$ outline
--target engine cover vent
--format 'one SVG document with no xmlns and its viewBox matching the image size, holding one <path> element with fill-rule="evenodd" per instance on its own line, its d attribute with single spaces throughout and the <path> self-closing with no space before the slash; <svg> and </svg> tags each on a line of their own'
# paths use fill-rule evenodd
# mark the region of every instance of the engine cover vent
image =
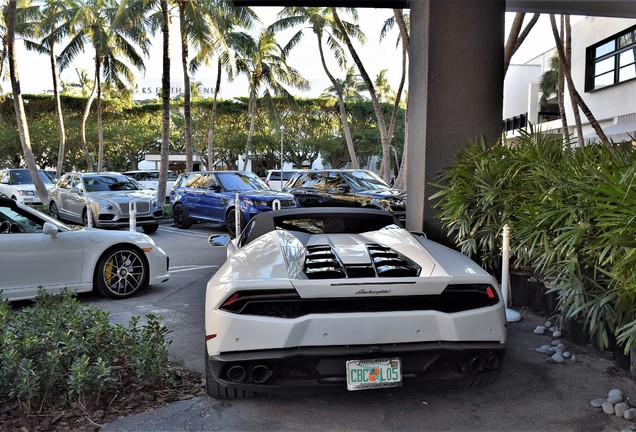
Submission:
<svg viewBox="0 0 636 432">
<path fill-rule="evenodd" d="M 378 277 L 415 277 L 420 275 L 421 267 L 414 262 L 398 252 L 388 247 L 377 244 L 369 244 L 367 247 Z"/>
</svg>

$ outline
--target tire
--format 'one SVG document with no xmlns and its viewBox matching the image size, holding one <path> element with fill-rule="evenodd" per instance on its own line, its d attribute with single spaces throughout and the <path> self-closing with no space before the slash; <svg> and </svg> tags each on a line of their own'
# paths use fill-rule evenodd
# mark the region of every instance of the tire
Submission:
<svg viewBox="0 0 636 432">
<path fill-rule="evenodd" d="M 188 214 L 186 207 L 180 203 L 176 203 L 173 208 L 173 219 L 176 227 L 180 229 L 186 229 L 188 228 L 193 224 Z"/>
<path fill-rule="evenodd" d="M 52 200 L 49 206 L 49 213 L 52 218 L 56 219 L 61 221 L 61 218 L 60 218 L 58 209 L 56 203 L 53 201 Z"/>
<path fill-rule="evenodd" d="M 148 265 L 142 253 L 138 250 L 131 247 L 122 246 L 108 251 L 103 255 L 98 262 L 95 273 L 95 285 L 101 294 L 114 299 L 123 299 L 131 296 L 147 286 L 149 277 L 148 273 Z"/>
<path fill-rule="evenodd" d="M 206 384 L 206 389 L 208 396 L 219 400 L 236 399 L 249 399 L 254 397 L 256 393 L 247 391 L 225 387 L 219 384 L 213 377 L 206 353 L 205 358 Z"/>
<path fill-rule="evenodd" d="M 157 231 L 159 224 L 154 224 L 150 225 L 144 225 L 143 224 L 142 229 L 145 234 L 151 234 Z"/>
<path fill-rule="evenodd" d="M 82 225 L 86 227 L 88 227 L 88 213 L 86 208 L 85 208 L 82 214 Z M 92 218 L 92 227 L 94 228 L 98 228 L 96 224 L 96 222 L 94 216 Z"/>
<path fill-rule="evenodd" d="M 236 233 L 235 228 L 236 223 L 235 222 L 235 214 L 236 208 L 231 208 L 228 212 L 226 216 L 226 226 L 229 233 L 231 237 L 234 237 Z M 245 225 L 245 220 L 242 214 L 239 214 L 239 234 Z"/>
</svg>

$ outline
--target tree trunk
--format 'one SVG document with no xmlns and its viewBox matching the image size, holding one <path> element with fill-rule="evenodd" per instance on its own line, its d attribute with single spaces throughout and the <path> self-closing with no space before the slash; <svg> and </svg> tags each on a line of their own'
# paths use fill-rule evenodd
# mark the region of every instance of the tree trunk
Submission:
<svg viewBox="0 0 636 432">
<path fill-rule="evenodd" d="M 87 99 L 86 104 L 82 118 L 80 126 L 80 135 L 81 143 L 84 153 L 88 171 L 93 171 L 94 168 L 93 165 L 88 147 L 86 137 L 86 124 L 90 111 L 91 106 L 95 98 L 97 90 L 97 79 L 96 79 L 92 90 Z"/>
<path fill-rule="evenodd" d="M 161 0 L 160 4 L 162 15 L 162 40 L 163 44 L 162 79 L 162 137 L 160 153 L 160 171 L 158 185 L 158 199 L 160 203 L 165 203 L 167 180 L 167 173 L 169 165 L 170 135 L 170 62 L 169 39 L 169 17 L 168 0 Z"/>
<path fill-rule="evenodd" d="M 563 63 L 563 68 L 565 77 L 570 95 L 575 101 L 587 118 L 603 145 L 609 146 L 610 142 L 588 107 L 575 88 L 571 75 L 568 71 L 571 69 L 565 54 L 562 41 L 559 35 L 554 15 L 550 13 L 550 18 L 552 30 L 556 45 L 559 57 L 559 61 Z"/>
<path fill-rule="evenodd" d="M 102 172 L 104 167 L 104 148 L 103 125 L 102 116 L 101 93 L 101 81 L 100 77 L 101 73 L 101 61 L 97 59 L 96 64 L 96 77 L 97 99 L 97 103 L 96 107 L 97 111 L 97 121 L 98 143 L 98 161 L 97 172 Z"/>
<path fill-rule="evenodd" d="M 16 0 L 9 0 L 6 18 L 6 25 L 8 52 L 10 79 L 11 83 L 16 117 L 19 135 L 27 166 L 31 175 L 38 194 L 42 202 L 46 204 L 48 200 L 48 192 L 41 179 L 39 173 L 32 150 L 25 110 L 22 98 L 15 47 Z"/>
<path fill-rule="evenodd" d="M 402 190 L 406 190 L 408 170 L 408 147 L 409 149 L 408 140 L 408 110 L 409 102 L 407 98 L 407 104 L 405 112 L 405 121 L 404 119 L 405 127 L 404 148 L 402 157 L 401 168 L 395 181 L 393 187 Z"/>
<path fill-rule="evenodd" d="M 569 14 L 564 16 L 565 24 L 565 33 L 566 37 L 565 42 L 565 46 L 566 62 L 569 68 L 571 67 L 571 33 L 570 18 Z M 572 98 L 570 99 L 572 106 L 575 122 L 577 134 L 577 138 L 579 147 L 584 147 L 584 141 L 582 129 L 582 124 L 578 107 Z M 568 69 L 567 74 L 571 74 L 571 69 Z"/>
<path fill-rule="evenodd" d="M 208 163 L 207 170 L 214 170 L 214 157 L 213 153 L 214 137 L 214 131 L 217 108 L 218 95 L 220 90 L 222 70 L 221 60 L 219 59 L 217 63 L 217 77 L 213 101 L 211 117 L 209 126 L 208 137 L 207 155 Z"/>
<path fill-rule="evenodd" d="M 330 72 L 326 64 L 322 43 L 322 35 L 319 31 L 315 31 L 318 41 L 318 45 L 322 66 L 335 89 L 338 99 L 340 118 L 347 147 L 351 161 L 351 167 L 355 169 L 359 169 L 359 163 L 356 155 L 353 141 L 347 116 L 346 107 L 341 86 Z"/>
<path fill-rule="evenodd" d="M 371 97 L 372 103 L 377 120 L 380 134 L 382 149 L 382 161 L 381 165 L 383 168 L 381 175 L 384 181 L 388 183 L 390 181 L 389 177 L 390 169 L 390 155 L 389 157 L 391 138 L 388 134 L 383 113 L 375 91 L 374 85 L 362 63 L 337 13 L 336 8 L 332 8 L 334 20 L 343 38 L 366 85 Z"/>
<path fill-rule="evenodd" d="M 180 32 L 181 36 L 182 63 L 184 86 L 184 124 L 186 163 L 186 171 L 193 171 L 193 151 L 192 140 L 191 117 L 191 95 L 190 80 L 188 68 L 188 57 L 189 53 L 188 48 L 188 42 L 185 19 L 185 13 L 186 1 L 179 1 Z"/>
<path fill-rule="evenodd" d="M 538 20 L 540 16 L 540 13 L 535 13 L 525 28 L 521 31 L 522 24 L 525 17 L 525 13 L 516 13 L 504 50 L 504 77 L 508 69 L 512 58 L 512 57 L 516 52 Z"/>
<path fill-rule="evenodd" d="M 245 156 L 242 170 L 247 171 L 250 158 L 251 158 L 252 147 L 252 143 L 254 131 L 256 116 L 256 109 L 257 99 L 255 94 L 251 94 L 250 96 L 248 109 L 250 121 Z"/>
<path fill-rule="evenodd" d="M 401 97 L 405 82 L 407 69 L 407 64 L 409 44 L 409 38 L 404 19 L 401 10 L 394 9 L 394 14 L 399 27 L 402 41 L 402 70 L 401 79 L 396 93 L 396 97 L 393 108 L 390 121 L 388 134 L 391 140 L 393 139 L 395 127 L 397 120 L 397 115 L 399 108 Z M 396 168 L 399 173 L 400 166 L 396 160 Z M 396 154 L 396 158 L 397 160 L 397 152 Z"/>
<path fill-rule="evenodd" d="M 559 111 L 562 125 L 562 129 L 563 141 L 568 147 L 571 141 L 570 139 L 569 128 L 566 115 L 565 108 L 565 78 L 564 67 L 563 63 L 559 60 L 559 66 L 557 74 L 557 102 L 559 107 Z"/>
<path fill-rule="evenodd" d="M 60 178 L 63 171 L 63 167 L 65 156 L 65 144 L 66 138 L 64 121 L 61 103 L 61 99 L 59 89 L 59 78 L 57 69 L 56 58 L 54 52 L 53 45 L 50 46 L 50 59 L 53 83 L 53 87 L 56 107 L 56 111 L 58 123 L 60 139 L 58 151 L 58 157 L 56 169 L 56 178 Z"/>
</svg>

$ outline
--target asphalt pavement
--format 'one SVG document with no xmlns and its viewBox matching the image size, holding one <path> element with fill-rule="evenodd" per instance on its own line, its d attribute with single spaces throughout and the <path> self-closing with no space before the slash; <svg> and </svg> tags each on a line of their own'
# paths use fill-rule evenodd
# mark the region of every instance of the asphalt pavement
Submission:
<svg viewBox="0 0 636 432">
<path fill-rule="evenodd" d="M 104 432 L 134 431 L 340 431 L 563 431 L 620 431 L 636 423 L 603 412 L 591 406 L 591 399 L 606 397 L 609 390 L 618 388 L 630 399 L 636 401 L 636 382 L 629 372 L 616 367 L 614 363 L 587 346 L 576 346 L 566 338 L 560 338 L 577 358 L 576 363 L 547 364 L 544 356 L 534 349 L 551 342 L 552 337 L 533 334 L 535 327 L 544 323 L 545 318 L 528 311 L 522 311 L 522 321 L 508 324 L 507 352 L 502 372 L 496 382 L 488 386 L 463 390 L 406 387 L 390 389 L 347 392 L 345 388 L 339 392 L 321 393 L 310 389 L 299 395 L 266 395 L 252 399 L 224 401 L 203 397 L 182 401 L 148 412 L 118 419 L 102 428 Z"/>
</svg>

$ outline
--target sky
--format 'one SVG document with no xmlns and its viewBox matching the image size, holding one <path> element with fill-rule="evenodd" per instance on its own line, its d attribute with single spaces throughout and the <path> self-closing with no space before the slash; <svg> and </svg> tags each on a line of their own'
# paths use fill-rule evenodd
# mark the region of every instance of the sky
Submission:
<svg viewBox="0 0 636 432">
<path fill-rule="evenodd" d="M 358 52 L 372 80 L 384 69 L 388 69 L 388 79 L 391 86 L 396 89 L 400 81 L 401 66 L 401 51 L 396 45 L 398 30 L 396 26 L 387 37 L 380 42 L 380 30 L 385 20 L 393 15 L 390 9 L 359 8 L 360 25 L 367 38 L 366 45 L 357 47 Z M 317 97 L 331 84 L 324 72 L 318 54 L 316 40 L 311 32 L 307 32 L 302 43 L 293 50 L 288 59 L 288 64 L 297 69 L 307 79 L 311 82 L 311 90 L 304 92 L 292 89 L 292 93 L 301 97 Z M 52 81 L 48 57 L 26 52 L 18 43 L 18 53 L 19 71 L 23 93 L 42 93 L 52 90 Z M 161 85 L 161 39 L 158 35 L 153 41 L 145 73 L 137 73 L 138 89 L 134 99 L 142 99 L 155 97 L 157 87 Z M 513 63 L 522 63 L 544 52 L 554 45 L 547 16 L 544 16 L 530 34 L 513 59 Z M 179 44 L 177 27 L 173 26 L 171 33 L 171 86 L 177 94 L 183 86 Z M 220 96 L 223 100 L 247 95 L 247 80 L 243 77 L 238 77 L 234 82 L 223 81 Z M 216 79 L 216 68 L 204 67 L 190 80 L 201 84 L 200 92 L 211 97 Z M 64 82 L 78 82 L 78 70 L 84 69 L 91 75 L 93 71 L 92 56 L 86 53 L 75 63 L 75 67 L 62 72 L 61 77 Z M 276 20 L 276 15 L 280 8 L 274 7 L 256 7 L 255 10 L 263 23 L 255 31 L 267 26 Z M 283 46 L 297 30 L 277 34 L 277 40 Z M 339 72 L 333 62 L 329 66 L 332 73 L 341 79 L 345 73 Z M 507 24 L 511 23 L 514 14 L 509 13 L 505 15 Z M 4 81 L 3 86 L 7 90 L 11 85 Z"/>
</svg>

